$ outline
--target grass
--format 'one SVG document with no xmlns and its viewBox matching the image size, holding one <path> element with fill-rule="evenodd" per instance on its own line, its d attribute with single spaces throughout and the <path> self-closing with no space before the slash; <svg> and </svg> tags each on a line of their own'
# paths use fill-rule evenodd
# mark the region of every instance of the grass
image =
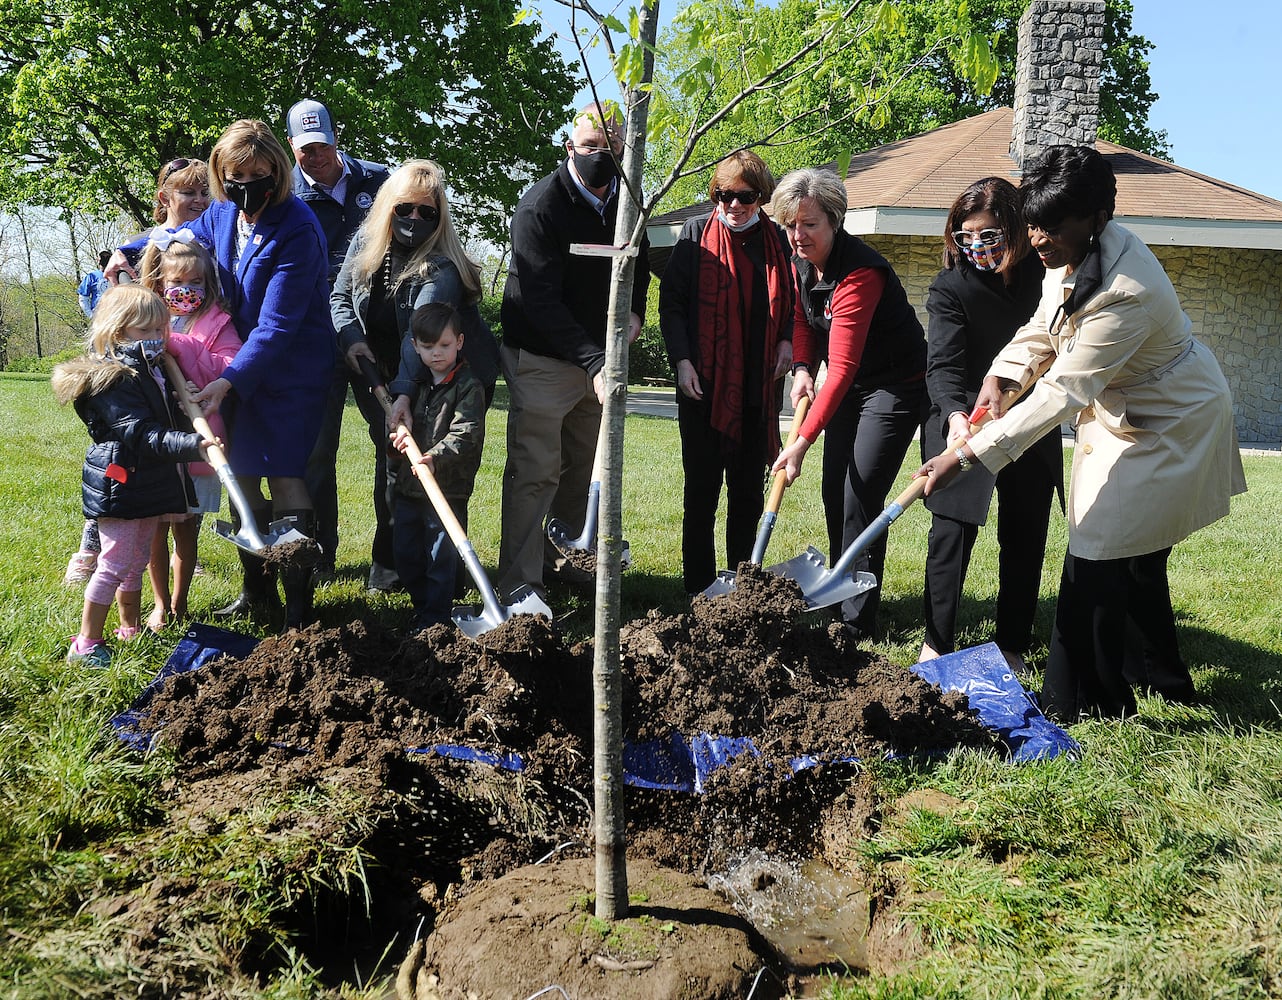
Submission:
<svg viewBox="0 0 1282 1000">
<path fill-rule="evenodd" d="M 1282 577 L 1273 561 L 1282 550 L 1282 460 L 1246 458 L 1250 493 L 1234 501 L 1233 515 L 1175 547 L 1170 580 L 1184 652 L 1208 707 L 1191 709 L 1142 698 L 1136 719 L 1076 725 L 1082 757 L 1014 768 L 985 753 L 961 752 L 930 762 L 876 763 L 871 773 L 886 801 L 923 788 L 946 793 L 957 805 L 892 811 L 852 862 L 900 888 L 900 916 L 927 944 L 926 956 L 892 972 L 827 982 L 829 1000 L 971 1000 L 975 998 L 1167 1000 L 1282 997 L 1282 680 Z M 154 969 L 132 968 L 114 955 L 108 904 L 122 886 L 202 884 L 223 887 L 218 906 L 196 910 L 161 950 L 194 981 L 216 983 L 209 995 L 244 997 L 377 996 L 377 980 L 336 986 L 302 957 L 281 916 L 302 897 L 334 887 L 360 898 L 365 872 L 356 837 L 280 837 L 271 818 L 292 809 L 327 815 L 329 830 L 361 827 L 341 794 L 262 804 L 223 829 L 160 826 L 170 772 L 166 760 L 127 753 L 106 731 L 106 719 L 129 703 L 172 650 L 172 640 L 148 638 L 121 652 L 109 671 L 73 673 L 61 661 L 79 617 L 81 591 L 59 582 L 80 530 L 78 487 L 86 434 L 72 412 L 55 407 L 43 379 L 0 377 L 0 559 L 0 914 L 0 995 L 23 997 L 167 995 Z M 681 607 L 679 532 L 681 480 L 675 422 L 634 416 L 628 422 L 625 464 L 625 526 L 634 562 L 624 581 L 622 620 Z M 357 413 L 348 409 L 339 472 L 343 516 L 338 583 L 318 593 L 318 612 L 328 625 L 371 616 L 396 626 L 410 619 L 405 596 L 365 595 L 372 455 Z M 921 642 L 921 573 L 929 517 L 917 506 L 890 528 L 878 653 L 911 663 Z M 787 558 L 824 540 L 815 455 L 786 501 L 769 549 L 771 560 Z M 473 544 L 491 570 L 497 555 L 504 413 L 495 410 L 470 519 Z M 996 576 L 994 531 L 981 532 L 961 612 L 959 646 L 990 640 Z M 238 564 L 232 547 L 206 533 L 200 545 L 206 572 L 193 587 L 192 612 L 201 620 L 238 591 Z M 1043 576 L 1037 634 L 1047 635 L 1066 536 L 1063 519 L 1054 517 Z M 586 595 L 554 589 L 550 600 L 571 635 L 591 635 L 593 611 Z M 227 972 L 247 949 L 272 957 L 251 979 Z"/>
</svg>

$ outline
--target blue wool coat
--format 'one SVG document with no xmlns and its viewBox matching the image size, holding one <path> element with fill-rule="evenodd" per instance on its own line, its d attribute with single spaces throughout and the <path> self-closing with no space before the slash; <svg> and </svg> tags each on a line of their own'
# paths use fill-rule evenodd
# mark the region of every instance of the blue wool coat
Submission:
<svg viewBox="0 0 1282 1000">
<path fill-rule="evenodd" d="M 238 209 L 229 202 L 216 201 L 188 227 L 213 251 L 228 310 L 245 345 L 223 374 L 235 389 L 222 408 L 230 431 L 229 463 L 238 475 L 301 477 L 320 429 L 330 380 L 337 356 L 335 337 L 329 311 L 328 256 L 326 240 L 314 213 L 296 196 L 263 211 L 240 260 L 234 263 Z"/>
</svg>

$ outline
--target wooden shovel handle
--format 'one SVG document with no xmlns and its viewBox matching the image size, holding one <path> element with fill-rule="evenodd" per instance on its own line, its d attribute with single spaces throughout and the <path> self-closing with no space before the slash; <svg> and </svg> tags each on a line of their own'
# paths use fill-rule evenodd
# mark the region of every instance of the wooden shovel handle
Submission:
<svg viewBox="0 0 1282 1000">
<path fill-rule="evenodd" d="M 405 453 L 411 462 L 411 470 L 423 487 L 437 514 L 456 548 L 462 551 L 467 544 L 466 533 L 430 469 L 422 463 L 423 453 L 407 427 L 401 422 L 395 430 L 405 432 Z M 358 364 L 373 393 L 386 414 L 390 416 L 395 403 L 374 365 L 365 356 L 358 356 Z"/>
<path fill-rule="evenodd" d="M 196 431 L 208 442 L 207 453 L 209 463 L 214 469 L 228 465 L 227 459 L 199 405 L 194 401 L 186 385 L 187 380 L 173 356 L 167 353 L 161 353 L 161 359 L 170 383 Z"/>
<path fill-rule="evenodd" d="M 785 470 L 779 470 L 774 477 L 771 490 L 765 508 L 765 512 L 777 514 L 780 507 L 784 491 L 787 486 L 787 475 Z M 785 448 L 794 444 L 797 439 L 812 399 L 808 396 L 803 396 L 796 406 L 788 437 L 785 443 Z"/>
</svg>

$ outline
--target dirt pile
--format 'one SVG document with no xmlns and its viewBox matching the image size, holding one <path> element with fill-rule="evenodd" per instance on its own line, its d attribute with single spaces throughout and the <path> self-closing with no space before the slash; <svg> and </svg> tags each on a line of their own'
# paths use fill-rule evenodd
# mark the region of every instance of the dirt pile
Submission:
<svg viewBox="0 0 1282 1000">
<path fill-rule="evenodd" d="M 475 642 L 442 625 L 406 639 L 359 621 L 337 629 L 310 628 L 263 641 L 243 660 L 222 659 L 168 680 L 153 696 L 143 726 L 176 756 L 187 811 L 227 812 L 241 809 L 257 780 L 270 787 L 320 785 L 340 772 L 349 786 L 365 788 L 374 822 L 360 845 L 381 862 L 384 925 L 371 929 L 372 947 L 421 923 L 429 930 L 443 911 L 460 920 L 479 887 L 570 843 L 566 857 L 591 853 L 591 648 L 566 645 L 546 619 L 519 615 Z M 751 737 L 760 756 L 744 755 L 716 774 L 703 797 L 629 789 L 629 854 L 695 875 L 747 846 L 832 853 L 833 821 L 858 838 L 864 821 L 849 812 L 848 769 L 821 768 L 792 775 L 794 757 L 862 757 L 994 742 L 957 695 L 945 695 L 907 671 L 857 648 L 840 629 L 813 626 L 795 585 L 744 565 L 730 597 L 695 600 L 689 612 L 631 622 L 622 632 L 625 731 L 637 743 L 681 733 Z M 519 769 L 480 767 L 447 754 L 486 753 Z M 549 887 L 563 906 L 555 864 L 547 866 Z M 564 961 L 590 962 L 591 954 L 569 947 Z M 446 747 L 443 752 L 406 755 L 406 748 Z M 319 941 L 318 962 L 335 956 Z M 725 926 L 729 913 L 710 921 Z"/>
</svg>

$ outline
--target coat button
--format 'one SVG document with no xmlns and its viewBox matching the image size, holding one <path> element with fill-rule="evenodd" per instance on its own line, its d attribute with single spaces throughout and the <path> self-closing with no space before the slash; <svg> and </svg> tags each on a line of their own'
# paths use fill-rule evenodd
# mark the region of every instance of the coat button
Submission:
<svg viewBox="0 0 1282 1000">
<path fill-rule="evenodd" d="M 1083 445 L 1083 452 L 1088 455 L 1093 452 L 1093 447 L 1090 443 Z"/>
</svg>

